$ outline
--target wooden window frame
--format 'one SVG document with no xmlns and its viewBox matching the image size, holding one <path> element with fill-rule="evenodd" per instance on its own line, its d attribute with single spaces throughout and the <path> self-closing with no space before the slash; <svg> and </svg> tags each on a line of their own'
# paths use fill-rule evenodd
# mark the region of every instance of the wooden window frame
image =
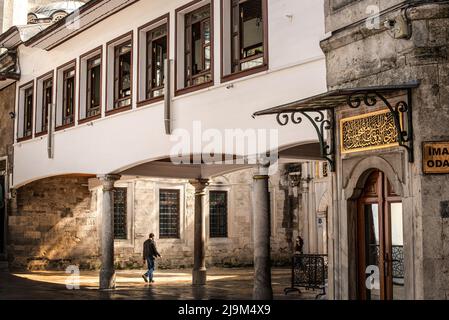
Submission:
<svg viewBox="0 0 449 320">
<path fill-rule="evenodd" d="M 168 13 L 158 18 L 153 20 L 138 28 L 138 66 L 138 82 L 145 82 L 142 90 L 139 84 L 138 89 L 138 99 L 137 106 L 139 107 L 164 100 L 165 93 L 159 96 L 155 97 L 148 97 L 148 63 L 149 59 L 148 40 L 148 34 L 165 25 L 166 27 L 166 32 L 165 36 L 166 38 L 167 58 L 170 62 L 170 14 Z M 141 43 L 145 43 L 145 57 L 141 62 Z M 164 72 L 164 86 L 161 88 L 165 89 L 166 81 L 167 77 L 165 69 Z M 141 78 L 141 73 L 145 73 L 145 79 Z"/>
<path fill-rule="evenodd" d="M 106 90 L 107 96 L 112 96 L 112 100 L 106 100 L 106 108 L 105 112 L 106 116 L 109 116 L 118 113 L 130 110 L 132 109 L 133 101 L 134 88 L 133 87 L 134 83 L 133 79 L 134 73 L 133 66 L 134 68 L 134 31 L 131 31 L 114 39 L 110 41 L 106 44 L 107 56 L 106 60 L 108 64 L 113 63 L 112 75 L 108 75 L 108 67 L 106 73 Z M 123 98 L 120 100 L 116 100 L 116 71 L 116 56 L 117 48 L 126 45 L 127 43 L 131 43 L 130 60 L 130 88 L 131 92 L 129 98 Z M 116 103 L 127 99 L 131 102 L 127 105 L 122 106 L 118 108 L 115 108 Z M 112 81 L 112 91 L 109 90 L 109 85 Z M 108 51 L 112 50 L 112 56 L 111 58 Z M 110 110 L 107 109 L 112 106 Z"/>
<path fill-rule="evenodd" d="M 60 107 L 63 108 L 60 113 L 63 121 L 64 113 L 66 107 L 65 104 L 65 98 L 64 94 L 65 88 L 65 81 L 64 76 L 68 70 L 73 70 L 74 74 L 73 79 L 74 79 L 73 96 L 73 121 L 69 124 L 64 124 L 62 120 L 60 126 L 55 121 L 55 131 L 59 131 L 75 126 L 76 99 L 76 95 L 75 93 L 77 89 L 76 79 L 77 75 L 77 63 L 76 59 L 73 60 L 68 62 L 64 64 L 57 68 L 55 85 L 56 91 L 56 102 L 55 119 L 57 119 L 58 111 L 58 107 L 59 103 L 61 103 Z M 58 95 L 58 90 L 62 90 L 61 100 L 59 102 Z M 59 78 L 61 73 L 61 84 L 58 83 Z"/>
<path fill-rule="evenodd" d="M 76 75 L 76 71 L 74 67 L 68 69 L 63 71 L 63 103 L 62 122 L 62 126 L 74 124 L 75 120 L 75 97 Z M 66 111 L 70 108 L 71 110 L 70 114 Z M 69 85 L 71 81 L 72 86 Z M 69 120 L 69 122 L 66 121 Z"/>
<path fill-rule="evenodd" d="M 179 17 L 182 11 L 188 10 L 191 7 L 203 1 L 204 0 L 194 0 L 175 10 L 176 19 L 175 24 L 175 52 L 176 56 L 175 63 L 175 96 L 178 96 L 196 91 L 210 87 L 214 85 L 214 67 L 215 69 L 214 57 L 214 1 L 210 1 L 202 6 L 185 12 L 183 15 L 182 19 L 184 19 L 184 27 L 182 31 L 184 34 L 184 49 L 181 56 L 178 55 L 178 33 Z M 186 86 L 186 72 L 187 68 L 186 57 L 186 39 L 185 35 L 186 31 L 186 26 L 185 21 L 186 15 L 190 14 L 206 6 L 206 5 L 210 5 L 210 13 L 209 17 L 210 21 L 210 56 L 211 64 L 210 71 L 210 80 L 206 82 L 196 85 Z M 178 59 L 180 58 L 184 60 L 184 70 L 182 70 L 184 77 L 184 83 L 182 88 L 178 88 Z"/>
<path fill-rule="evenodd" d="M 263 65 L 244 70 L 234 72 L 233 70 L 230 74 L 224 74 L 224 68 L 223 66 L 225 62 L 223 58 L 224 42 L 223 44 L 224 26 L 224 18 L 226 13 L 224 11 L 224 1 L 230 1 L 230 10 L 229 15 L 231 31 L 230 32 L 230 57 L 231 61 L 229 61 L 232 70 L 234 65 L 233 58 L 234 52 L 233 29 L 232 31 L 233 23 L 233 13 L 234 3 L 243 3 L 249 0 L 221 0 L 221 57 L 222 55 L 221 64 L 221 83 L 223 83 L 234 80 L 265 71 L 269 70 L 269 48 L 268 35 L 269 31 L 268 26 L 268 19 L 269 15 L 268 10 L 268 0 L 260 0 L 262 3 L 263 27 L 263 48 L 264 52 L 259 57 L 263 57 Z M 250 61 L 255 59 L 258 57 L 253 57 L 246 59 L 239 59 L 239 65 L 245 60 Z M 241 24 L 239 21 L 239 34 L 240 32 Z M 240 39 L 239 43 L 241 43 Z"/>
<path fill-rule="evenodd" d="M 209 193 L 209 238 L 216 239 L 224 239 L 229 237 L 229 229 L 228 220 L 229 212 L 228 199 L 229 195 L 228 191 L 224 190 L 210 190 Z M 211 216 L 212 218 L 211 211 L 211 206 L 210 206 L 212 194 L 224 194 L 225 196 L 225 206 L 226 212 L 225 219 L 226 223 L 225 228 L 225 234 L 222 234 L 218 235 L 212 233 L 212 229 Z"/>
<path fill-rule="evenodd" d="M 165 73 L 166 71 L 164 67 L 164 61 L 158 61 L 162 63 L 163 75 L 163 84 L 160 86 L 154 86 L 153 83 L 155 79 L 155 71 L 154 67 L 155 61 L 155 56 L 153 53 L 154 47 L 154 43 L 158 40 L 165 39 L 166 44 L 167 46 L 167 36 L 168 30 L 166 29 L 166 34 L 155 38 L 150 37 L 152 32 L 156 31 L 158 29 L 163 27 L 167 28 L 166 23 L 154 29 L 150 30 L 145 34 L 147 34 L 146 51 L 146 75 L 145 90 L 146 100 L 151 100 L 160 97 L 164 97 L 162 95 L 155 97 L 154 95 L 154 91 L 159 90 L 164 90 L 165 86 L 165 80 L 166 78 Z M 168 52 L 165 53 L 168 55 Z"/>
<path fill-rule="evenodd" d="M 37 78 L 36 85 L 36 95 L 35 110 L 36 108 L 35 117 L 35 137 L 45 136 L 48 132 L 48 127 L 50 119 L 48 119 L 48 113 L 49 113 L 47 100 L 46 99 L 46 89 L 49 88 L 45 86 L 49 81 L 53 81 L 52 82 L 50 97 L 50 107 L 52 107 L 54 102 L 55 83 L 54 72 L 53 70 Z M 37 110 L 39 105 L 38 102 L 38 97 L 37 90 L 41 89 L 42 93 L 41 101 L 41 110 Z M 42 118 L 40 125 L 42 128 L 38 128 L 37 122 L 37 117 L 38 111 L 40 111 Z M 47 122 L 44 127 L 44 118 Z M 42 130 L 37 132 L 38 129 Z M 39 85 L 41 82 L 41 88 Z"/>
<path fill-rule="evenodd" d="M 131 78 L 132 74 L 131 70 L 132 68 L 132 44 L 131 39 L 114 47 L 114 106 L 113 108 L 114 110 L 122 108 L 126 108 L 132 104 L 132 82 Z M 130 62 L 129 66 L 130 86 L 129 91 L 130 89 L 130 94 L 123 97 L 119 97 L 119 92 L 126 90 L 122 87 L 123 81 L 123 77 L 124 71 L 120 62 L 122 57 L 129 55 Z M 120 52 L 122 48 L 129 47 L 127 46 L 131 46 L 130 51 L 123 53 Z M 122 106 L 118 106 L 121 102 L 130 100 L 129 104 L 124 105 Z"/>
<path fill-rule="evenodd" d="M 80 69 L 79 89 L 79 100 L 80 102 L 78 110 L 78 124 L 82 124 L 88 122 L 98 119 L 102 117 L 103 101 L 103 46 L 100 46 L 80 56 L 80 68 L 81 68 L 85 62 L 85 75 Z M 98 111 L 95 115 L 88 116 L 89 104 L 89 71 L 90 73 L 89 65 L 89 61 L 98 59 L 99 57 L 100 61 L 99 65 L 100 71 L 100 80 L 99 102 Z M 85 111 L 85 115 L 84 118 L 81 118 L 81 85 L 82 81 L 85 81 L 85 100 L 84 98 L 85 103 L 84 107 Z M 85 79 L 81 79 L 82 75 Z"/>
<path fill-rule="evenodd" d="M 17 142 L 21 142 L 29 140 L 33 138 L 33 133 L 34 121 L 33 117 L 34 115 L 35 99 L 34 84 L 34 80 L 33 80 L 19 87 L 19 95 L 23 95 L 23 99 L 18 99 L 21 100 L 23 105 L 19 108 L 19 116 L 22 118 L 23 122 L 22 132 L 19 132 L 19 128 L 17 128 Z M 31 125 L 30 134 L 25 135 L 26 125 L 26 118 L 31 116 Z M 26 111 L 27 107 L 27 101 L 31 101 L 31 115 Z M 31 100 L 27 99 L 27 91 L 31 90 Z M 24 114 L 20 114 L 21 110 Z"/>
<path fill-rule="evenodd" d="M 158 207 L 159 215 L 159 238 L 162 239 L 180 239 L 180 225 L 181 205 L 181 190 L 177 189 L 170 189 L 164 188 L 166 189 L 159 189 L 159 209 Z M 177 194 L 177 235 L 175 236 L 169 235 L 171 236 L 163 235 L 161 232 L 161 221 L 160 217 L 161 215 L 160 211 L 161 207 L 160 199 L 163 192 L 165 192 Z"/>
</svg>

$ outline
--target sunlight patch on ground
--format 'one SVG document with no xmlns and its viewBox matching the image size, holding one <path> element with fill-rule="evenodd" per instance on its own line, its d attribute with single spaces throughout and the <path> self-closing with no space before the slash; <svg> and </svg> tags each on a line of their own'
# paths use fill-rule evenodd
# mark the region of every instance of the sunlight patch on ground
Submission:
<svg viewBox="0 0 449 320">
<path fill-rule="evenodd" d="M 32 272 L 23 274 L 19 273 L 12 275 L 28 280 L 53 284 L 60 285 L 66 285 L 68 280 L 72 279 L 70 275 L 63 272 L 58 272 L 41 271 L 37 272 Z M 192 280 L 192 276 L 187 273 L 163 273 L 155 272 L 154 277 L 158 284 L 171 284 L 182 283 L 189 284 Z M 142 277 L 143 271 L 133 272 L 128 271 L 126 272 L 116 272 L 116 282 L 117 286 L 124 285 L 137 285 L 139 286 L 145 283 Z M 99 278 L 98 280 L 99 274 L 94 272 L 81 272 L 79 279 L 79 285 L 85 287 L 94 287 L 98 286 Z M 235 279 L 239 277 L 238 275 L 208 275 L 207 280 L 210 281 L 214 281 L 228 279 Z"/>
</svg>

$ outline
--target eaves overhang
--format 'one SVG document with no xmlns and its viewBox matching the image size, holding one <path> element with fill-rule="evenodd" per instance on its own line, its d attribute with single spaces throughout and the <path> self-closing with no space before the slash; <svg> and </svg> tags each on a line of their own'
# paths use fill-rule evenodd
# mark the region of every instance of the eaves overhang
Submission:
<svg viewBox="0 0 449 320">
<path fill-rule="evenodd" d="M 285 126 L 291 122 L 298 125 L 306 121 L 310 122 L 316 130 L 320 145 L 321 153 L 321 157 L 329 162 L 331 166 L 331 170 L 335 173 L 336 165 L 335 157 L 336 153 L 335 139 L 336 133 L 336 108 L 343 106 L 349 107 L 353 109 L 357 109 L 363 106 L 370 108 L 382 103 L 389 110 L 392 115 L 397 133 L 397 139 L 399 146 L 407 150 L 409 162 L 414 162 L 414 150 L 413 131 L 412 110 L 413 106 L 412 101 L 412 90 L 418 88 L 420 84 L 419 80 L 406 83 L 381 86 L 348 88 L 346 89 L 338 89 L 330 91 L 307 98 L 259 111 L 253 114 L 254 118 L 259 116 L 272 115 L 276 115 L 276 119 L 279 125 Z"/>
<path fill-rule="evenodd" d="M 349 99 L 353 101 L 362 101 L 367 94 L 374 94 L 376 93 L 386 97 L 400 93 L 406 90 L 417 88 L 420 84 L 418 80 L 404 84 L 383 86 L 361 87 L 342 89 L 338 89 L 330 91 L 310 97 L 289 103 L 256 112 L 253 116 L 255 117 L 265 115 L 271 115 L 275 114 L 309 110 L 321 110 L 332 109 L 347 104 Z"/>
<path fill-rule="evenodd" d="M 58 46 L 100 22 L 114 14 L 139 1 L 140 0 L 91 0 L 81 7 L 36 35 L 24 43 L 26 46 L 40 48 L 48 51 Z"/>
<path fill-rule="evenodd" d="M 19 45 L 28 40 L 37 34 L 38 34 L 51 25 L 48 23 L 41 23 L 39 24 L 15 26 L 12 27 L 2 34 L 0 34 L 0 48 L 13 49 L 17 48 Z"/>
</svg>

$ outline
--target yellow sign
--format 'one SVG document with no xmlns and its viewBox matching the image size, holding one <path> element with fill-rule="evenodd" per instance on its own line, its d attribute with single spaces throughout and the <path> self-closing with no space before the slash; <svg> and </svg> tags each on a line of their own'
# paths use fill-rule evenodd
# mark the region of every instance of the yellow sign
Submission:
<svg viewBox="0 0 449 320">
<path fill-rule="evenodd" d="M 425 142 L 423 145 L 423 170 L 425 174 L 449 174 L 449 142 Z"/>
<path fill-rule="evenodd" d="M 342 154 L 387 148 L 398 146 L 398 136 L 393 115 L 389 110 L 384 110 L 342 119 L 340 123 L 341 147 Z"/>
</svg>

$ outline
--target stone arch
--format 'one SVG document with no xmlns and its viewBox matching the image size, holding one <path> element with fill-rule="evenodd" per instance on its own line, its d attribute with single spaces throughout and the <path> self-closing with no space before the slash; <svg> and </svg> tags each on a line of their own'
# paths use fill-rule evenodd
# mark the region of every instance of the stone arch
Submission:
<svg viewBox="0 0 449 320">
<path fill-rule="evenodd" d="M 330 192 L 328 191 L 326 191 L 321 198 L 318 204 L 317 211 L 318 212 L 327 212 L 329 207 L 331 204 L 331 199 Z"/>
<path fill-rule="evenodd" d="M 404 196 L 404 188 L 402 179 L 389 162 L 382 158 L 377 156 L 373 156 L 364 159 L 358 162 L 354 167 L 348 177 L 345 185 L 344 186 L 345 196 L 346 200 L 352 200 L 357 199 L 360 195 L 370 174 L 375 170 L 381 170 L 388 178 L 394 191 L 400 196 Z"/>
<path fill-rule="evenodd" d="M 368 178 L 374 171 L 379 170 L 385 174 L 389 181 L 395 193 L 404 198 L 405 189 L 403 180 L 397 170 L 386 160 L 379 156 L 371 156 L 362 159 L 356 163 L 347 174 L 343 181 L 343 195 L 346 203 L 342 207 L 346 212 L 347 216 L 346 218 L 347 224 L 344 231 L 347 235 L 348 239 L 348 246 L 345 250 L 349 253 L 347 262 L 349 291 L 348 292 L 350 299 L 357 299 L 357 288 L 358 284 L 357 261 L 358 257 L 357 252 L 357 226 L 358 204 L 358 200 L 362 194 Z"/>
</svg>

